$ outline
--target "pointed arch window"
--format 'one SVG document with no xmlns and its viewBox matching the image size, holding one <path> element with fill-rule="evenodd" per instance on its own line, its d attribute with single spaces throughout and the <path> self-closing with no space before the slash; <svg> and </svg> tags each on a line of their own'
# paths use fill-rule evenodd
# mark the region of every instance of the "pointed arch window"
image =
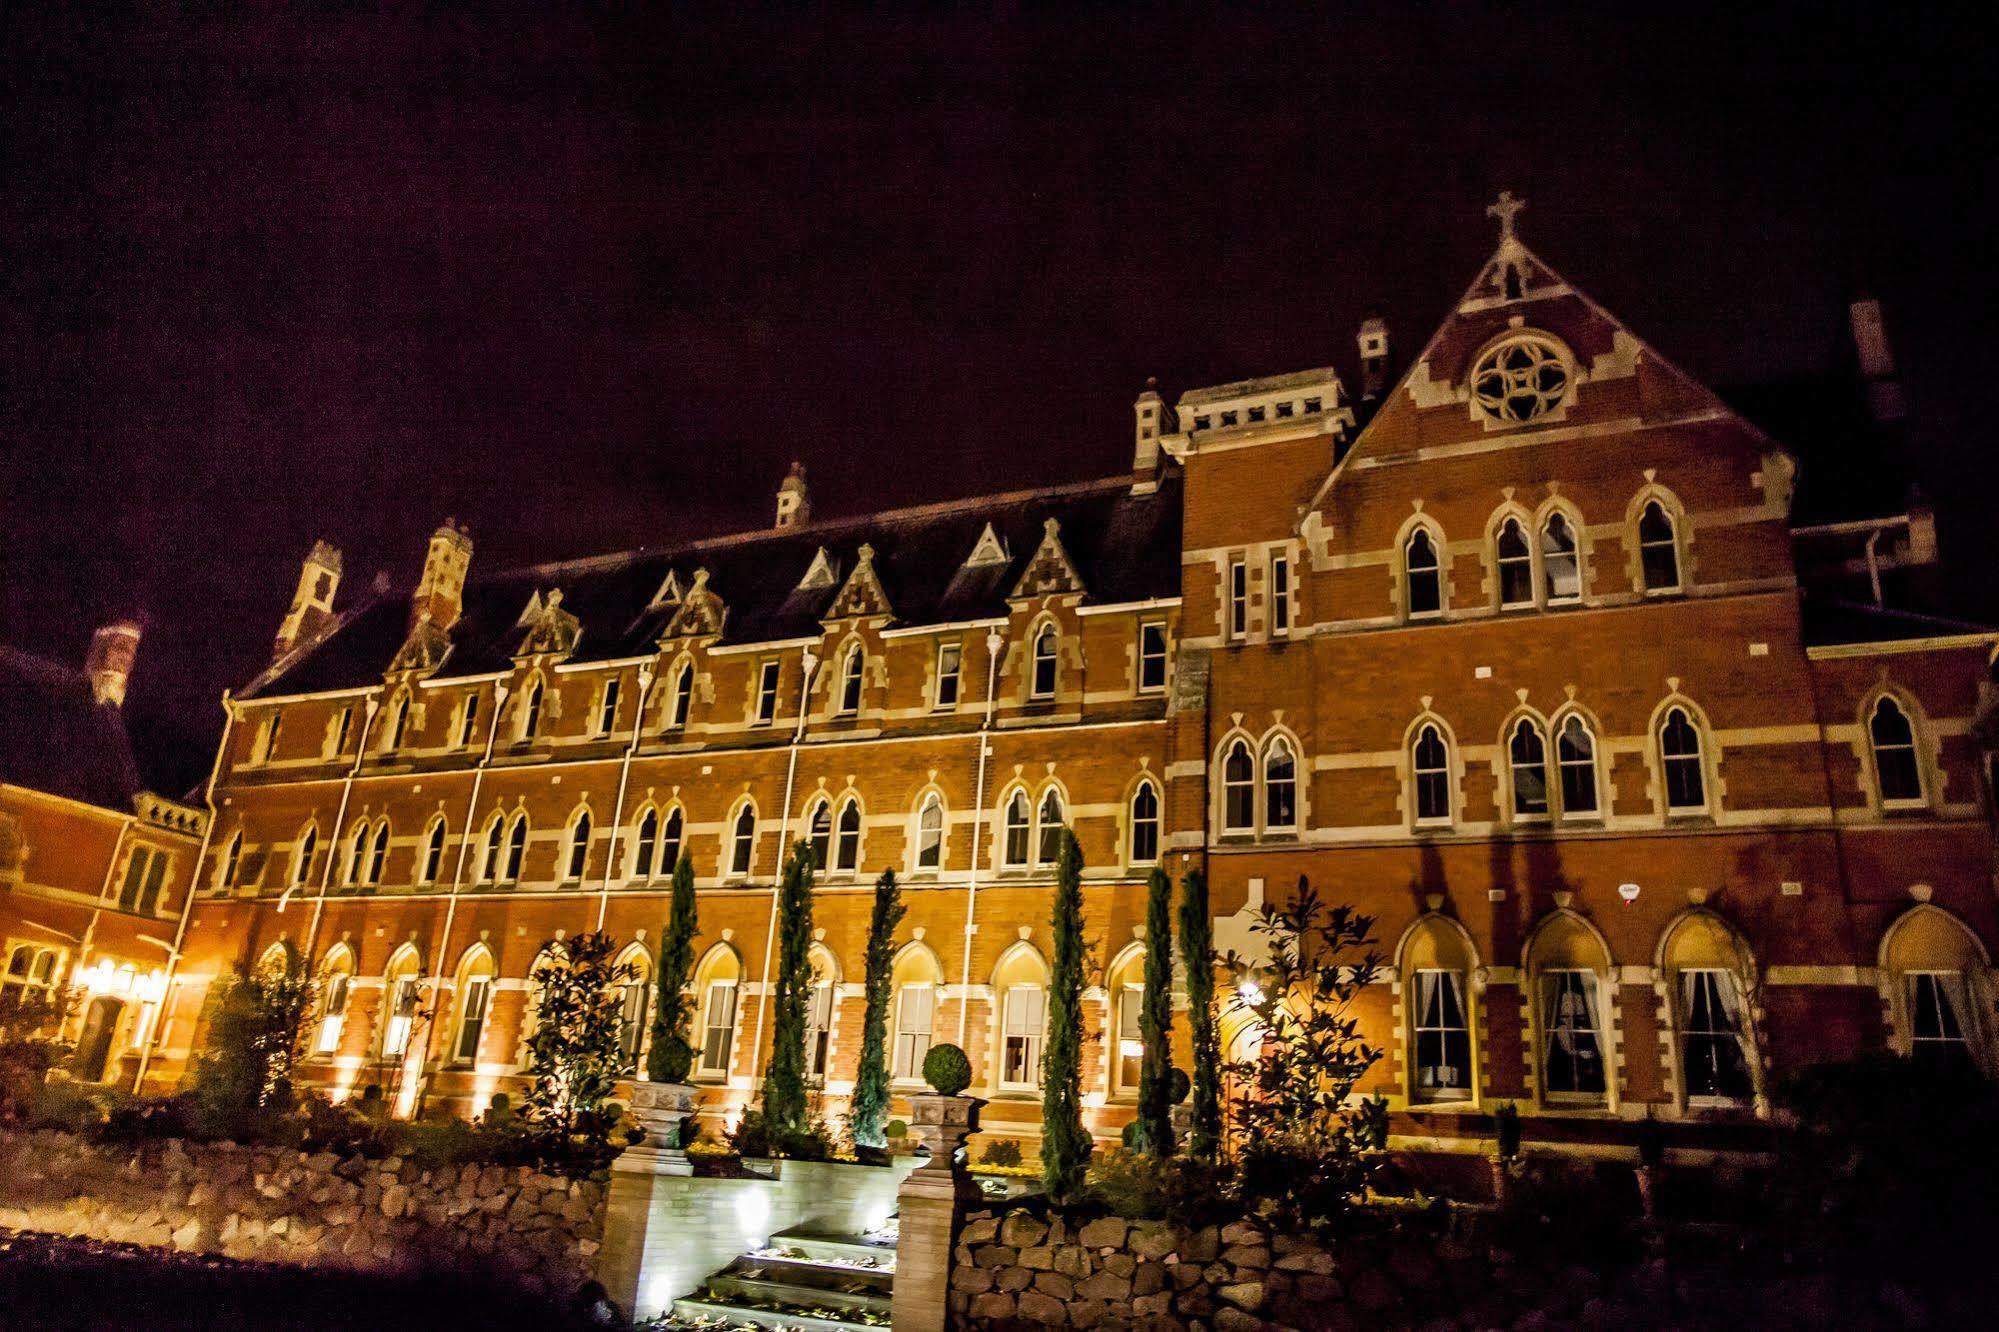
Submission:
<svg viewBox="0 0 1999 1332">
<path fill-rule="evenodd" d="M 670 696 L 667 723 L 669 729 L 683 729 L 687 724 L 691 707 L 694 679 L 694 669 L 691 662 L 682 664 L 675 676 Z"/>
<path fill-rule="evenodd" d="M 390 841 L 391 831 L 389 821 L 385 819 L 380 822 L 375 831 L 367 869 L 367 883 L 371 886 L 379 885 L 383 881 Z"/>
<path fill-rule="evenodd" d="M 1003 863 L 1006 867 L 1019 868 L 1028 866 L 1030 845 L 1030 811 L 1028 799 L 1024 791 L 1016 789 L 1008 799 L 1005 813 Z"/>
<path fill-rule="evenodd" d="M 1456 970 L 1417 969 L 1412 976 L 1416 999 L 1412 1031 L 1415 1054 L 1415 1099 L 1426 1102 L 1459 1101 L 1471 1099 L 1471 1035 L 1463 992 L 1464 975 Z"/>
<path fill-rule="evenodd" d="M 308 879 L 311 865 L 316 849 L 317 833 L 316 826 L 308 826 L 294 850 L 291 876 L 291 885 L 295 888 L 304 886 Z"/>
<path fill-rule="evenodd" d="M 1534 605 L 1534 585 L 1531 549 L 1521 524 L 1517 518 L 1508 517 L 1496 534 L 1495 547 L 1500 604 L 1503 609 L 1527 607 Z"/>
<path fill-rule="evenodd" d="M 1297 783 L 1295 755 L 1288 741 L 1279 735 L 1271 739 L 1265 749 L 1263 764 L 1264 794 L 1264 830 L 1270 832 L 1288 832 L 1297 828 Z"/>
<path fill-rule="evenodd" d="M 1869 720 L 1868 731 L 1879 794 L 1884 805 L 1906 807 L 1920 805 L 1925 797 L 1913 725 L 1908 715 L 1894 698 L 1884 694 L 1876 701 Z"/>
<path fill-rule="evenodd" d="M 1160 809 L 1157 788 L 1149 781 L 1143 781 L 1136 789 L 1131 799 L 1129 860 L 1134 864 L 1153 864 L 1159 860 L 1160 828 Z"/>
<path fill-rule="evenodd" d="M 490 955 L 483 950 L 475 948 L 461 964 L 457 980 L 457 1030 L 450 1046 L 453 1062 L 470 1065 L 475 1062 L 480 1049 L 494 980 L 494 968 Z"/>
<path fill-rule="evenodd" d="M 1059 636 L 1054 624 L 1044 624 L 1037 633 L 1033 642 L 1030 698 L 1037 700 L 1053 699 L 1056 691 L 1058 660 Z"/>
<path fill-rule="evenodd" d="M 571 827 L 568 842 L 565 867 L 565 878 L 570 881 L 580 881 L 586 873 L 592 829 L 592 821 L 589 813 L 586 809 L 578 815 Z"/>
<path fill-rule="evenodd" d="M 1701 732 L 1684 707 L 1675 706 L 1668 711 L 1659 728 L 1659 745 L 1666 790 L 1668 812 L 1673 813 L 1703 813 L 1708 809 Z"/>
<path fill-rule="evenodd" d="M 340 878 L 343 886 L 355 886 L 365 882 L 365 869 L 370 828 L 365 820 L 357 819 L 351 829 L 343 857 Z"/>
<path fill-rule="evenodd" d="M 1736 1101 L 1748 1099 L 1754 1089 L 1744 1053 L 1741 1000 L 1734 972 L 1712 968 L 1683 969 L 1679 974 L 1683 1023 L 1681 1037 L 1685 1091 L 1688 1098 Z"/>
<path fill-rule="evenodd" d="M 544 685 L 537 678 L 530 686 L 524 701 L 520 736 L 524 739 L 534 739 L 538 733 L 541 721 L 544 698 Z"/>
<path fill-rule="evenodd" d="M 917 816 L 916 829 L 914 867 L 921 871 L 934 871 L 940 868 L 943 842 L 944 812 L 941 800 L 933 793 L 926 798 Z"/>
<path fill-rule="evenodd" d="M 525 813 L 516 815 L 512 823 L 508 840 L 505 862 L 505 878 L 507 882 L 518 882 L 522 872 L 528 835 L 528 821 Z"/>
<path fill-rule="evenodd" d="M 339 1051 L 349 1004 L 353 967 L 351 954 L 343 948 L 337 950 L 322 968 L 319 1019 L 313 1042 L 313 1052 L 320 1056 L 329 1056 Z"/>
<path fill-rule="evenodd" d="M 820 800 L 813 805 L 807 819 L 808 839 L 815 868 L 822 872 L 832 866 L 832 817 L 830 801 Z"/>
<path fill-rule="evenodd" d="M 1915 972 L 1907 974 L 1910 1053 L 1917 1060 L 1970 1065 L 1973 1061 L 1961 1015 L 1966 1012 L 1963 973 Z"/>
<path fill-rule="evenodd" d="M 418 883 L 426 885 L 436 883 L 439 877 L 446 840 L 446 826 L 443 817 L 433 820 L 426 838 L 418 867 Z"/>
<path fill-rule="evenodd" d="M 858 856 L 862 825 L 861 811 L 857 800 L 850 798 L 842 805 L 838 822 L 835 850 L 835 870 L 848 873 L 855 872 L 858 866 Z"/>
<path fill-rule="evenodd" d="M 390 752 L 400 751 L 406 739 L 411 704 L 407 694 L 400 694 L 397 699 L 393 711 L 386 749 Z"/>
<path fill-rule="evenodd" d="M 844 716 L 857 714 L 860 708 L 865 667 L 865 654 L 861 645 L 856 643 L 847 650 L 842 662 L 837 713 Z"/>
<path fill-rule="evenodd" d="M 232 836 L 226 848 L 218 869 L 216 883 L 219 888 L 230 888 L 237 886 L 243 847 L 243 832 L 239 829 Z"/>
<path fill-rule="evenodd" d="M 1639 519 L 1638 532 L 1641 566 L 1645 590 L 1651 593 L 1677 591 L 1681 586 L 1680 561 L 1674 519 L 1657 499 L 1646 502 Z"/>
<path fill-rule="evenodd" d="M 653 877 L 658 845 L 659 821 L 656 810 L 648 808 L 641 815 L 634 839 L 632 878 L 636 880 L 648 880 Z"/>
<path fill-rule="evenodd" d="M 1580 716 L 1572 714 L 1562 723 L 1557 740 L 1557 751 L 1563 815 L 1569 818 L 1586 818 L 1598 814 L 1599 799 L 1595 740 L 1588 726 Z"/>
<path fill-rule="evenodd" d="M 1059 858 L 1065 824 L 1065 811 L 1060 793 L 1052 787 L 1043 795 L 1037 813 L 1037 865 L 1054 865 Z"/>
<path fill-rule="evenodd" d="M 479 711 L 479 695 L 475 692 L 467 694 L 459 720 L 458 744 L 460 748 L 470 747 L 474 739 L 476 723 Z"/>
<path fill-rule="evenodd" d="M 937 999 L 937 986 L 934 979 L 908 980 L 898 987 L 891 1075 L 895 1081 L 920 1080 L 923 1061 L 932 1043 Z"/>
<path fill-rule="evenodd" d="M 1539 975 L 1542 1009 L 1542 1050 L 1541 1071 L 1543 1092 L 1550 1097 L 1600 1103 L 1606 1095 L 1606 1073 L 1603 1055 L 1603 1026 L 1596 974 L 1586 969 L 1546 969 Z"/>
<path fill-rule="evenodd" d="M 669 811 L 662 826 L 659 857 L 657 862 L 659 875 L 667 875 L 676 872 L 682 853 L 684 821 L 682 810 L 677 807 Z"/>
<path fill-rule="evenodd" d="M 1539 727 L 1531 718 L 1523 717 L 1516 722 L 1508 742 L 1508 753 L 1513 795 L 1513 812 L 1517 818 L 1545 817 L 1549 811 L 1546 743 Z"/>
<path fill-rule="evenodd" d="M 1436 615 L 1442 611 L 1442 585 L 1438 548 L 1428 529 L 1419 527 L 1408 536 L 1404 546 L 1404 570 L 1407 614 L 1412 617 Z"/>
<path fill-rule="evenodd" d="M 1448 824 L 1451 820 L 1449 747 L 1436 724 L 1425 723 L 1418 732 L 1411 746 L 1411 767 L 1416 823 L 1432 825 Z"/>
<path fill-rule="evenodd" d="M 1572 525 L 1564 514 L 1558 511 L 1549 515 L 1543 527 L 1541 541 L 1543 580 L 1546 598 L 1551 605 L 1579 601 L 1581 594 L 1580 567 L 1576 536 Z"/>
<path fill-rule="evenodd" d="M 386 1059 L 400 1059 L 408 1049 L 421 998 L 421 981 L 419 962 L 413 950 L 405 948 L 392 960 L 385 977 L 383 1006 L 382 1053 Z"/>
<path fill-rule="evenodd" d="M 756 817 L 754 805 L 745 804 L 738 813 L 732 828 L 729 869 L 733 876 L 746 876 L 751 872 L 756 836 Z"/>
<path fill-rule="evenodd" d="M 1228 833 L 1253 833 L 1255 813 L 1254 763 L 1249 746 L 1245 740 L 1237 738 L 1225 753 L 1222 775 L 1223 801 L 1223 832 Z"/>
</svg>

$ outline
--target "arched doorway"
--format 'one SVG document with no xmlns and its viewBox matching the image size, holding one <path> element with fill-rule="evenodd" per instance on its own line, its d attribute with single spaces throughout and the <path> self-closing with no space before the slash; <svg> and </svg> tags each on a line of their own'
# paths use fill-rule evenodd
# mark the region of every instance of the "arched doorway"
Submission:
<svg viewBox="0 0 1999 1332">
<path fill-rule="evenodd" d="M 124 1006 L 123 1001 L 109 996 L 103 996 L 93 1000 L 88 1007 L 73 1059 L 74 1074 L 79 1081 L 96 1083 L 104 1080 L 108 1059 Z"/>
</svg>

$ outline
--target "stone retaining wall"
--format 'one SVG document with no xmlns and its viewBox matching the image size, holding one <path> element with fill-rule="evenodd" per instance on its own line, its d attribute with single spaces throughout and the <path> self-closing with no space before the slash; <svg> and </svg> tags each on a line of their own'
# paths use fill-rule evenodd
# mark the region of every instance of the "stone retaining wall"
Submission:
<svg viewBox="0 0 1999 1332">
<path fill-rule="evenodd" d="M 0 1133 L 0 1227 L 284 1263 L 379 1271 L 476 1264 L 505 1270 L 532 1288 L 564 1294 L 588 1278 L 603 1235 L 606 1185 L 598 1180 L 568 1180 L 527 1168 L 472 1164 L 423 1167 L 403 1157 L 373 1159 L 224 1143 L 200 1144 L 168 1140 L 132 1148 L 104 1147 L 61 1132 Z"/>
</svg>

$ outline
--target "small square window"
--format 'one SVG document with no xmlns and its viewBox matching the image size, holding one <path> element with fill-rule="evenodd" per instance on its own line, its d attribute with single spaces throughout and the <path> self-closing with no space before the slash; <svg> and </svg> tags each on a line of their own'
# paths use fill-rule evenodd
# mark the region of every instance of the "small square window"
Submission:
<svg viewBox="0 0 1999 1332">
<path fill-rule="evenodd" d="M 1262 406 L 1257 406 L 1247 409 L 1247 418 L 1249 422 L 1254 423 L 1263 422 L 1266 418 L 1266 409 Z"/>
<path fill-rule="evenodd" d="M 1225 427 L 1232 427 L 1239 424 L 1239 412 L 1232 410 L 1221 413 L 1221 424 Z"/>
<path fill-rule="evenodd" d="M 1206 430 L 1211 428 L 1212 416 L 1204 414 L 1198 415 L 1194 418 L 1194 430 Z"/>
<path fill-rule="evenodd" d="M 1293 403 L 1287 401 L 1275 404 L 1275 416 L 1279 419 L 1283 419 L 1293 417 L 1295 408 Z"/>
<path fill-rule="evenodd" d="M 1318 397 L 1311 397 L 1303 400 L 1302 409 L 1305 414 L 1313 414 L 1321 411 L 1322 399 Z"/>
</svg>

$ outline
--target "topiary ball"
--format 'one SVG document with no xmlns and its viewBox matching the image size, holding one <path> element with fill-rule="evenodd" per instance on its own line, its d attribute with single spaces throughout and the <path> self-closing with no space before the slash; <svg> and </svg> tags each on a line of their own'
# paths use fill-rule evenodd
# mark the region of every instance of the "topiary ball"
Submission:
<svg viewBox="0 0 1999 1332">
<path fill-rule="evenodd" d="M 1188 1074 L 1177 1066 L 1170 1070 L 1167 1082 L 1167 1094 L 1169 1103 L 1177 1105 L 1183 1103 L 1191 1092 L 1191 1081 Z"/>
<path fill-rule="evenodd" d="M 925 1057 L 922 1068 L 924 1079 L 934 1091 L 942 1095 L 957 1096 L 971 1083 L 972 1073 L 968 1057 L 961 1048 L 949 1043 L 932 1046 Z"/>
</svg>

